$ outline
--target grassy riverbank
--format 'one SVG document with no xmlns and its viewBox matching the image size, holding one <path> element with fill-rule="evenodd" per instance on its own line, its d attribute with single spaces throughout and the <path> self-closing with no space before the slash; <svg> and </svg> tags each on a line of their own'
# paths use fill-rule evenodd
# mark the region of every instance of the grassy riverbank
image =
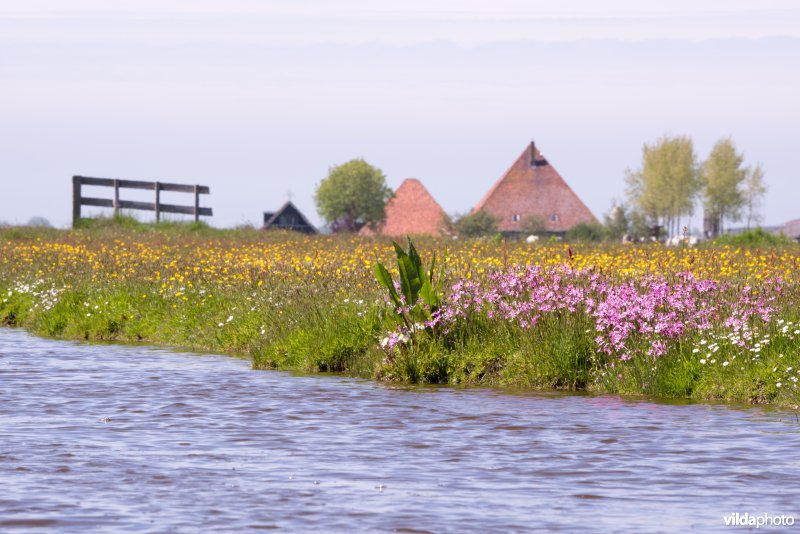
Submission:
<svg viewBox="0 0 800 534">
<path fill-rule="evenodd" d="M 425 260 L 434 250 L 445 257 L 441 311 L 417 325 L 403 325 L 373 275 L 375 261 L 394 266 L 394 253 L 389 241 L 344 237 L 309 237 L 252 230 L 215 230 L 202 225 L 143 225 L 126 219 L 88 223 L 85 228 L 69 231 L 12 228 L 0 230 L 0 322 L 50 337 L 152 343 L 208 351 L 251 355 L 255 367 L 342 372 L 385 380 L 496 385 L 541 389 L 556 388 L 792 405 L 800 405 L 800 246 L 763 249 L 714 246 L 694 250 L 654 245 L 639 247 L 421 240 L 416 244 Z"/>
</svg>

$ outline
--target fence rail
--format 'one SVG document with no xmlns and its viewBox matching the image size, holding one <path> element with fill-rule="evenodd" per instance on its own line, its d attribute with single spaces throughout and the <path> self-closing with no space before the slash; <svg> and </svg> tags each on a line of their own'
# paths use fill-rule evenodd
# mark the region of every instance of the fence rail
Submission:
<svg viewBox="0 0 800 534">
<path fill-rule="evenodd" d="M 200 194 L 210 194 L 209 186 L 178 184 L 77 176 L 73 176 L 73 227 L 81 217 L 81 206 L 93 206 L 113 208 L 115 216 L 123 209 L 154 211 L 156 216 L 156 221 L 160 220 L 160 213 L 172 213 L 192 215 L 197 222 L 200 216 L 213 216 L 212 208 L 199 206 L 199 198 Z M 194 194 L 194 206 L 189 206 L 165 204 L 160 201 L 160 195 L 161 191 L 190 193 Z M 155 194 L 154 202 L 133 201 L 120 199 L 119 190 L 125 188 L 129 189 L 152 190 Z M 88 197 L 82 196 L 82 185 L 93 186 L 114 187 L 114 199 Z"/>
</svg>

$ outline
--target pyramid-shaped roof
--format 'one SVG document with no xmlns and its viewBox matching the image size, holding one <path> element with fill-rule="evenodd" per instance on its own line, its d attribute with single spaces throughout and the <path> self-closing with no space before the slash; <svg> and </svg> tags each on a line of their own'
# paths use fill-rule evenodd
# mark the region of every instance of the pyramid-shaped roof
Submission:
<svg viewBox="0 0 800 534">
<path fill-rule="evenodd" d="M 473 213 L 482 210 L 498 218 L 498 230 L 504 232 L 519 232 L 527 218 L 535 215 L 544 222 L 548 231 L 558 233 L 564 232 L 581 223 L 596 222 L 596 218 L 555 169 L 544 157 L 532 141 L 515 162 L 473 209 Z"/>
<path fill-rule="evenodd" d="M 444 211 L 420 181 L 414 178 L 409 178 L 403 181 L 385 207 L 386 218 L 384 224 L 375 232 L 365 226 L 360 232 L 363 235 L 373 235 L 377 234 L 391 236 L 420 235 L 442 235 L 447 233 L 446 215 Z"/>
<path fill-rule="evenodd" d="M 796 219 L 788 222 L 782 227 L 782 232 L 789 237 L 793 239 L 800 239 L 800 219 Z"/>
</svg>

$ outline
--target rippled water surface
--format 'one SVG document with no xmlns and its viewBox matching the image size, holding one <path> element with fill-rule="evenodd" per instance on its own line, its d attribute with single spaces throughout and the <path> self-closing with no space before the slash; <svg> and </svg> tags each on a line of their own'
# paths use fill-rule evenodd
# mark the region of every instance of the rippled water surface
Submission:
<svg viewBox="0 0 800 534">
<path fill-rule="evenodd" d="M 0 329 L 0 530 L 190 532 L 280 528 L 297 531 L 377 531 L 432 532 L 561 530 L 626 531 L 726 530 L 722 517 L 732 512 L 794 514 L 800 524 L 800 424 L 792 412 L 713 405 L 674 405 L 604 396 L 508 393 L 482 389 L 398 388 L 356 379 L 251 371 L 248 362 L 228 357 L 179 353 L 140 347 L 77 344 L 36 338 L 17 330 Z"/>
</svg>

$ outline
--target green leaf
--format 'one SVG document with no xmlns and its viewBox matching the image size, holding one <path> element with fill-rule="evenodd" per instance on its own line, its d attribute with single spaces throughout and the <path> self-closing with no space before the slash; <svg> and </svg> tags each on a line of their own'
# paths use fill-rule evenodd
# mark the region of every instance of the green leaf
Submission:
<svg viewBox="0 0 800 534">
<path fill-rule="evenodd" d="M 407 236 L 408 248 L 408 255 L 412 261 L 418 273 L 422 276 L 424 272 L 422 261 L 409 236 Z"/>
<path fill-rule="evenodd" d="M 428 280 L 424 278 L 422 286 L 420 290 L 420 295 L 422 299 L 425 303 L 431 310 L 425 312 L 426 318 L 430 319 L 430 312 L 435 311 L 436 308 L 438 308 L 439 301 L 438 296 L 436 292 L 433 288 Z"/>
<path fill-rule="evenodd" d="M 398 267 L 400 274 L 400 282 L 401 290 L 406 300 L 406 305 L 413 306 L 416 302 L 421 284 L 421 279 L 418 271 L 414 263 L 407 253 L 396 243 L 393 242 L 398 260 Z"/>
<path fill-rule="evenodd" d="M 400 300 L 395 288 L 390 274 L 386 268 L 380 263 L 376 262 L 374 273 L 378 282 L 388 290 L 391 298 L 396 307 L 400 306 Z"/>
</svg>

